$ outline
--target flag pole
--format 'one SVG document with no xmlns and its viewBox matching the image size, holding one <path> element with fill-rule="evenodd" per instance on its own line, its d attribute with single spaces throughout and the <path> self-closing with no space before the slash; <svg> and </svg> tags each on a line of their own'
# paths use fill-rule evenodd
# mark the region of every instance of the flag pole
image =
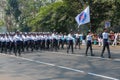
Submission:
<svg viewBox="0 0 120 80">
<path fill-rule="evenodd" d="M 91 13 L 90 9 L 91 11 L 92 1 L 93 0 L 90 0 L 89 4 L 90 8 L 89 6 L 90 11 L 89 9 L 90 13 Z M 90 17 L 90 32 L 91 30 L 92 26 L 91 19 L 91 15 Z"/>
<path fill-rule="evenodd" d="M 79 30 L 80 26 L 80 25 L 78 25 L 78 30 L 76 31 L 81 31 Z"/>
<path fill-rule="evenodd" d="M 90 21 L 90 30 L 91 32 L 92 25 Z"/>
<path fill-rule="evenodd" d="M 78 24 L 78 30 L 80 26 Z"/>
</svg>

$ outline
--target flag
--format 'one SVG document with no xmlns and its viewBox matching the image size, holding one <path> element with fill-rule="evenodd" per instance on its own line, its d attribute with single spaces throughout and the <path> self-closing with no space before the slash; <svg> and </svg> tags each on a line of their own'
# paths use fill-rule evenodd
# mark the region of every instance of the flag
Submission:
<svg viewBox="0 0 120 80">
<path fill-rule="evenodd" d="M 90 22 L 90 14 L 89 5 L 87 8 L 75 17 L 75 19 L 79 26 Z"/>
</svg>

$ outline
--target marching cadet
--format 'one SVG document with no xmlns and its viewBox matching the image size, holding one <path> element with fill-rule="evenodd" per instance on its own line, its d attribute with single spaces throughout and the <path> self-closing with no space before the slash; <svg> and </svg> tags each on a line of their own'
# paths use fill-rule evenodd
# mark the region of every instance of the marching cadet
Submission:
<svg viewBox="0 0 120 80">
<path fill-rule="evenodd" d="M 41 39 L 40 35 L 41 34 L 37 33 L 37 45 L 38 49 L 40 49 Z"/>
<path fill-rule="evenodd" d="M 52 48 L 55 49 L 56 52 L 58 49 L 58 38 L 56 32 L 53 32 L 52 37 L 53 41 L 52 39 L 53 42 L 51 43 L 53 43 Z"/>
<path fill-rule="evenodd" d="M 41 49 L 44 50 L 45 50 L 45 35 L 46 34 L 42 33 L 41 40 Z"/>
<path fill-rule="evenodd" d="M 62 44 L 61 48 L 64 49 L 64 48 L 65 36 L 63 33 L 61 37 L 62 43 Z"/>
<path fill-rule="evenodd" d="M 0 50 L 1 48 L 1 36 L 2 34 L 0 32 Z"/>
<path fill-rule="evenodd" d="M 15 49 L 14 40 L 13 41 L 14 34 L 12 33 L 11 32 L 9 37 L 10 41 L 10 54 L 13 50 L 14 53 Z"/>
<path fill-rule="evenodd" d="M 64 49 L 64 35 L 61 33 L 60 32 L 59 39 L 59 48 Z"/>
<path fill-rule="evenodd" d="M 22 48 L 23 52 L 24 52 L 26 48 L 27 44 L 27 35 L 28 34 L 24 33 L 22 34 L 23 44 L 22 46 L 24 47 Z"/>
<path fill-rule="evenodd" d="M 88 49 L 90 48 L 91 56 L 94 56 L 92 49 L 92 35 L 90 31 L 89 31 L 86 37 L 86 50 L 85 55 L 87 56 Z"/>
<path fill-rule="evenodd" d="M 67 38 L 68 44 L 67 49 L 67 53 L 69 53 L 69 52 L 70 47 L 73 54 L 74 52 L 73 47 L 75 40 L 73 37 L 73 35 L 72 31 L 68 34 Z"/>
<path fill-rule="evenodd" d="M 1 49 L 1 32 L 0 34 L 0 51 Z"/>
<path fill-rule="evenodd" d="M 10 53 L 10 43 L 9 34 L 6 33 L 5 36 L 5 42 L 6 40 L 5 47 L 5 52 L 6 54 L 8 50 Z"/>
<path fill-rule="evenodd" d="M 57 38 L 57 43 L 58 49 L 60 49 L 61 41 L 61 34 L 60 36 L 61 32 L 60 34 L 58 33 L 56 34 Z"/>
<path fill-rule="evenodd" d="M 38 50 L 38 37 L 36 33 L 33 34 L 34 45 L 34 49 L 37 50 Z"/>
<path fill-rule="evenodd" d="M 28 50 L 29 52 L 29 47 L 30 39 L 29 35 L 31 35 L 29 33 L 25 33 L 24 37 L 23 38 L 25 42 L 24 46 L 27 52 Z"/>
<path fill-rule="evenodd" d="M 39 49 L 42 50 L 42 33 L 39 33 Z"/>
<path fill-rule="evenodd" d="M 82 33 L 82 45 L 85 45 L 86 43 L 86 37 L 85 33 Z"/>
<path fill-rule="evenodd" d="M 53 35 L 52 31 L 49 35 L 50 43 L 50 50 L 53 51 L 53 40 L 52 33 Z"/>
<path fill-rule="evenodd" d="M 48 32 L 46 39 L 46 49 L 49 50 L 50 49 L 50 45 L 51 41 L 50 38 L 50 34 Z"/>
<path fill-rule="evenodd" d="M 108 58 L 112 58 L 111 57 L 109 45 L 109 39 L 108 41 L 109 37 L 109 34 L 107 33 L 107 29 L 104 29 L 104 32 L 102 33 L 103 39 L 103 47 L 101 55 L 102 59 L 104 56 L 103 56 L 105 49 L 106 48 L 107 48 L 108 54 Z"/>
<path fill-rule="evenodd" d="M 19 56 L 21 56 L 21 47 L 22 39 L 19 31 L 18 30 L 13 38 L 15 43 L 14 46 L 15 44 L 15 52 L 14 50 L 15 55 L 16 57 L 18 52 Z"/>
<path fill-rule="evenodd" d="M 80 50 L 80 36 L 79 32 L 75 34 L 76 38 L 75 36 L 76 40 L 75 48 L 78 46 Z"/>
<path fill-rule="evenodd" d="M 21 39 L 21 49 L 23 53 L 24 51 L 24 47 L 25 49 L 24 44 L 24 35 L 23 31 L 20 35 Z"/>
<path fill-rule="evenodd" d="M 63 41 L 64 39 L 63 45 L 64 49 L 67 45 L 67 34 L 65 33 L 62 35 L 64 36 Z"/>
<path fill-rule="evenodd" d="M 28 45 L 30 46 L 28 47 L 32 50 L 30 51 L 33 51 L 35 47 L 35 38 L 34 33 L 30 33 L 29 37 L 29 41 L 30 41 Z"/>
<path fill-rule="evenodd" d="M 5 34 L 2 34 L 1 37 L 1 54 L 4 50 L 5 52 L 5 42 L 6 44 L 5 38 Z"/>
<path fill-rule="evenodd" d="M 36 47 L 37 46 L 36 48 L 38 51 L 39 47 L 39 43 L 40 45 L 39 41 L 40 41 L 39 33 L 36 33 L 36 37 L 37 43 Z"/>
</svg>

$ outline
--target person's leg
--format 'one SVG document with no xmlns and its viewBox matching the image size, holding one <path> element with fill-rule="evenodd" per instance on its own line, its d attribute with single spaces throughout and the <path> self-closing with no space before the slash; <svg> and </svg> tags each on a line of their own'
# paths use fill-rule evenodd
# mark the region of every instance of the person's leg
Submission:
<svg viewBox="0 0 120 80">
<path fill-rule="evenodd" d="M 70 42 L 68 42 L 67 53 L 69 53 L 70 46 Z"/>
<path fill-rule="evenodd" d="M 108 54 L 108 58 L 112 58 L 111 57 L 110 51 L 109 44 L 107 44 L 107 48 Z"/>
<path fill-rule="evenodd" d="M 90 46 L 91 56 L 94 56 L 92 48 L 92 44 L 90 44 Z"/>
<path fill-rule="evenodd" d="M 80 45 L 81 45 L 80 40 L 80 38 L 78 42 L 79 50 L 81 48 Z"/>
<path fill-rule="evenodd" d="M 102 50 L 101 57 L 105 57 L 103 56 L 105 49 L 106 45 L 104 43 L 103 45 L 103 49 Z"/>
<path fill-rule="evenodd" d="M 87 54 L 89 46 L 87 41 L 86 50 L 85 54 L 87 57 Z"/>
<path fill-rule="evenodd" d="M 73 54 L 74 52 L 73 45 L 74 45 L 72 40 L 71 42 L 71 50 Z"/>
</svg>

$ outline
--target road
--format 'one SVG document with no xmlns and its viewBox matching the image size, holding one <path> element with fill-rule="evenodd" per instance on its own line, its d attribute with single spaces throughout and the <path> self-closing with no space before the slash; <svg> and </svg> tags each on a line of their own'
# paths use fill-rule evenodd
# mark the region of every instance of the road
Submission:
<svg viewBox="0 0 120 80">
<path fill-rule="evenodd" d="M 107 51 L 105 51 L 105 55 L 104 53 L 105 58 L 101 58 L 100 55 L 102 47 L 94 46 L 93 47 L 93 51 L 95 55 L 96 56 L 90 57 L 92 56 L 84 56 L 85 50 L 85 46 L 81 46 L 81 50 L 77 49 L 75 50 L 74 54 L 69 53 L 68 55 L 66 52 L 66 50 L 59 50 L 58 52 L 52 51 L 41 51 L 29 52 L 23 53 L 21 57 L 17 57 L 13 55 L 10 55 L 1 53 L 0 56 L 0 80 L 120 80 L 120 51 L 119 53 L 120 46 L 109 48 L 111 49 L 112 59 L 108 59 Z"/>
</svg>

